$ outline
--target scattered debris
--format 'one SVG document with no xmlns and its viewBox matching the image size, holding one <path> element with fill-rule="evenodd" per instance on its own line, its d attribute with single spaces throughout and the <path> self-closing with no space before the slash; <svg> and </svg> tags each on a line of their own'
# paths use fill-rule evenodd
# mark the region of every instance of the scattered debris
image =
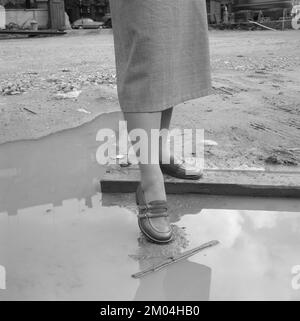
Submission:
<svg viewBox="0 0 300 321">
<path fill-rule="evenodd" d="M 22 29 L 21 26 L 16 23 L 12 22 L 10 22 L 6 25 L 6 29 L 9 30 L 18 30 Z"/>
<path fill-rule="evenodd" d="M 259 74 L 267 74 L 266 70 L 264 69 L 259 69 L 254 71 L 256 72 L 254 73 Z"/>
<path fill-rule="evenodd" d="M 270 156 L 265 159 L 265 163 L 274 165 L 278 165 L 282 163 L 278 160 L 277 156 L 273 155 L 271 156 Z"/>
<path fill-rule="evenodd" d="M 55 83 L 59 82 L 59 79 L 57 78 L 50 78 L 46 79 L 46 82 L 51 83 Z"/>
<path fill-rule="evenodd" d="M 274 149 L 272 152 L 272 154 L 266 158 L 264 160 L 266 164 L 275 165 L 280 165 L 295 166 L 299 165 L 297 158 L 294 152 L 298 151 L 296 150 L 278 149 Z"/>
<path fill-rule="evenodd" d="M 64 93 L 57 93 L 54 97 L 57 99 L 74 99 L 78 98 L 82 91 L 80 90 L 76 90 L 72 91 Z"/>
<path fill-rule="evenodd" d="M 23 73 L 26 75 L 26 74 L 29 75 L 38 75 L 38 72 L 30 71 L 28 72 Z"/>
<path fill-rule="evenodd" d="M 80 108 L 76 111 L 81 112 L 87 114 L 91 114 L 91 112 L 86 110 L 87 109 Z"/>
<path fill-rule="evenodd" d="M 25 92 L 26 91 L 25 88 L 23 88 L 21 84 L 17 83 L 15 84 L 11 83 L 7 83 L 6 85 L 0 87 L 0 93 L 5 96 L 6 95 L 19 95 Z"/>
<path fill-rule="evenodd" d="M 231 96 L 233 95 L 233 92 L 229 89 L 224 88 L 226 87 L 219 87 L 213 86 L 213 89 L 218 92 L 224 93 Z"/>
<path fill-rule="evenodd" d="M 207 146 L 218 146 L 218 143 L 212 140 L 204 140 L 204 145 Z"/>
<path fill-rule="evenodd" d="M 124 159 L 126 155 L 118 155 L 114 156 L 110 156 L 111 159 L 117 160 Z"/>
<path fill-rule="evenodd" d="M 37 113 L 25 107 L 22 109 L 32 114 L 37 115 Z"/>
</svg>

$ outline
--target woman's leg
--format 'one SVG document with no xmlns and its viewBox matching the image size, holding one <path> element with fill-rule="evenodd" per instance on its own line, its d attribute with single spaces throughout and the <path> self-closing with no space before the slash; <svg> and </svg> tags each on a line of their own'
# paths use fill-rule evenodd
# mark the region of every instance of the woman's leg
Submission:
<svg viewBox="0 0 300 321">
<path fill-rule="evenodd" d="M 151 130 L 154 129 L 160 130 L 162 112 L 157 112 L 153 113 L 124 113 L 124 117 L 127 122 L 128 132 L 135 129 L 140 129 L 144 130 L 147 134 L 148 140 L 148 164 L 139 164 L 141 175 L 141 185 L 145 195 L 147 202 L 158 200 L 166 200 L 166 197 L 164 185 L 164 181 L 162 173 L 159 164 L 151 164 Z M 158 149 L 153 151 L 159 153 L 159 144 L 154 142 L 153 147 Z"/>
<path fill-rule="evenodd" d="M 163 172 L 171 176 L 182 179 L 188 179 L 197 180 L 201 178 L 203 174 L 202 168 L 200 168 L 197 166 L 191 166 L 190 164 L 186 166 L 185 160 L 182 156 L 174 155 L 174 151 L 170 150 L 171 148 L 170 144 L 160 136 L 160 160 L 162 164 L 161 168 L 162 168 Z M 170 130 L 170 125 L 173 112 L 173 107 L 163 111 L 162 114 L 161 126 L 161 130 Z M 179 162 L 178 164 L 174 163 L 175 158 Z"/>
<path fill-rule="evenodd" d="M 162 110 L 161 125 L 161 129 L 167 129 L 169 130 L 174 108 L 173 107 L 168 109 L 167 109 L 163 111 Z"/>
<path fill-rule="evenodd" d="M 147 133 L 148 141 L 148 164 L 139 164 L 140 171 L 141 175 L 141 186 L 145 196 L 147 203 L 154 201 L 166 201 L 166 195 L 163 175 L 160 168 L 159 163 L 155 164 L 151 164 L 151 130 L 154 129 L 160 130 L 161 120 L 161 112 L 155 113 L 124 113 L 124 117 L 127 122 L 127 126 L 129 134 L 131 130 L 138 129 L 143 129 Z M 162 232 L 168 232 L 170 229 L 170 224 L 168 218 L 164 217 L 151 218 L 152 225 L 158 230 Z M 159 142 L 152 144 L 158 149 L 153 151 L 158 154 L 159 150 Z"/>
<path fill-rule="evenodd" d="M 161 125 L 160 129 L 163 130 L 168 130 L 170 129 L 170 125 L 173 113 L 173 107 L 163 111 L 162 110 Z M 162 136 L 160 136 L 159 144 L 160 146 L 160 161 L 165 160 L 169 160 L 170 156 L 170 152 L 169 147 L 167 143 L 167 141 L 162 139 Z"/>
</svg>

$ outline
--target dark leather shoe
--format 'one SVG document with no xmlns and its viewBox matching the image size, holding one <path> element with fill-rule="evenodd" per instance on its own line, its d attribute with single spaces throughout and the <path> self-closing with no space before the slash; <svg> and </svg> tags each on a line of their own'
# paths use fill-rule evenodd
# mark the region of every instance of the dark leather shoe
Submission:
<svg viewBox="0 0 300 321">
<path fill-rule="evenodd" d="M 141 232 L 152 242 L 161 244 L 165 243 L 169 243 L 173 238 L 173 231 L 168 219 L 169 218 L 167 205 L 166 201 L 153 201 L 147 204 L 145 198 L 141 185 L 139 185 L 136 194 L 136 199 L 138 207 L 139 212 L 138 217 L 138 222 Z M 162 216 L 166 218 L 167 223 L 165 227 L 163 227 L 155 223 L 155 218 L 162 218 Z"/>
<path fill-rule="evenodd" d="M 173 156 L 171 156 L 170 159 L 170 164 L 166 164 L 160 163 L 160 165 L 162 172 L 176 178 L 194 180 L 198 180 L 203 177 L 203 172 L 202 170 L 188 164 L 183 160 L 179 162 L 175 162 L 175 160 Z"/>
</svg>

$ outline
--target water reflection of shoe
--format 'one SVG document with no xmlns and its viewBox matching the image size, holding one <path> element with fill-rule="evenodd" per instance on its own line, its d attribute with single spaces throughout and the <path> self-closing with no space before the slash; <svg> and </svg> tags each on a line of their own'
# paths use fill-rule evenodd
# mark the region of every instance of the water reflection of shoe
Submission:
<svg viewBox="0 0 300 321">
<path fill-rule="evenodd" d="M 162 172 L 176 178 L 194 180 L 199 180 L 203 175 L 203 171 L 195 166 L 186 163 L 184 159 L 179 161 L 179 163 L 176 159 L 176 163 L 173 156 L 170 157 L 170 162 L 169 164 L 165 164 L 161 163 L 160 165 Z"/>
<path fill-rule="evenodd" d="M 141 185 L 139 185 L 136 194 L 136 200 L 138 207 L 139 212 L 138 217 L 138 222 L 140 229 L 145 236 L 151 241 L 157 243 L 163 244 L 164 243 L 168 243 L 172 240 L 173 236 L 173 231 L 171 226 L 169 222 L 169 218 L 168 209 L 166 201 L 154 201 L 147 203 Z M 157 218 L 165 218 L 165 224 L 158 224 Z"/>
</svg>

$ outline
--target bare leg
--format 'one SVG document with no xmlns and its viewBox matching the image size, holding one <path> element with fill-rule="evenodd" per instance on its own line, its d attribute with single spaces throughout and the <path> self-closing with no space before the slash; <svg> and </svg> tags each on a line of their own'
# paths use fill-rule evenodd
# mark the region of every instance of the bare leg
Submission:
<svg viewBox="0 0 300 321">
<path fill-rule="evenodd" d="M 160 161 L 165 164 L 172 164 L 172 162 L 168 163 L 171 157 L 176 160 L 179 160 L 179 165 L 171 166 L 163 166 L 163 171 L 169 175 L 177 178 L 198 180 L 202 177 L 203 173 L 202 169 L 197 166 L 186 166 L 184 158 L 180 155 L 181 156 L 175 155 L 174 149 L 172 152 L 172 148 L 167 142 L 160 137 Z M 173 112 L 173 107 L 162 112 L 161 129 L 165 129 L 169 130 L 172 116 Z M 186 171 L 188 167 L 188 172 Z M 171 147 L 171 151 L 170 148 Z"/>
<path fill-rule="evenodd" d="M 139 164 L 141 175 L 141 183 L 147 202 L 150 202 L 156 200 L 166 200 L 166 197 L 163 176 L 159 164 L 150 164 L 151 156 L 151 145 L 150 141 L 151 133 L 151 129 L 155 129 L 159 130 L 161 123 L 161 111 L 156 113 L 125 113 L 124 116 L 127 122 L 128 132 L 134 129 L 143 129 L 147 133 L 148 137 L 148 144 L 149 148 L 148 152 L 149 164 Z M 157 144 L 157 149 L 159 149 L 159 144 Z"/>
<path fill-rule="evenodd" d="M 148 164 L 139 164 L 140 171 L 141 175 L 141 186 L 145 196 L 147 203 L 160 200 L 165 201 L 166 199 L 166 195 L 163 175 L 160 168 L 159 164 L 151 164 L 149 160 Z M 148 157 L 151 161 L 151 144 L 150 140 L 151 136 L 151 129 L 155 129 L 159 130 L 161 123 L 161 111 L 156 113 L 125 113 L 124 116 L 127 122 L 128 132 L 134 129 L 141 129 L 145 130 L 148 136 L 148 147 L 149 145 Z M 169 221 L 166 217 L 151 218 L 152 223 L 158 230 L 167 232 L 170 228 Z M 157 143 L 157 154 L 159 147 L 159 143 Z"/>
<path fill-rule="evenodd" d="M 169 130 L 170 129 L 170 125 L 173 113 L 173 107 L 163 111 L 162 114 L 161 121 L 161 125 L 160 129 L 162 130 L 163 129 Z M 170 151 L 168 147 L 166 145 L 160 137 L 160 160 L 161 162 L 164 157 L 164 161 L 165 160 L 169 159 L 170 155 Z"/>
<path fill-rule="evenodd" d="M 161 123 L 161 129 L 168 129 L 170 128 L 171 118 L 172 120 L 173 111 L 174 107 L 167 109 L 162 112 Z"/>
</svg>

